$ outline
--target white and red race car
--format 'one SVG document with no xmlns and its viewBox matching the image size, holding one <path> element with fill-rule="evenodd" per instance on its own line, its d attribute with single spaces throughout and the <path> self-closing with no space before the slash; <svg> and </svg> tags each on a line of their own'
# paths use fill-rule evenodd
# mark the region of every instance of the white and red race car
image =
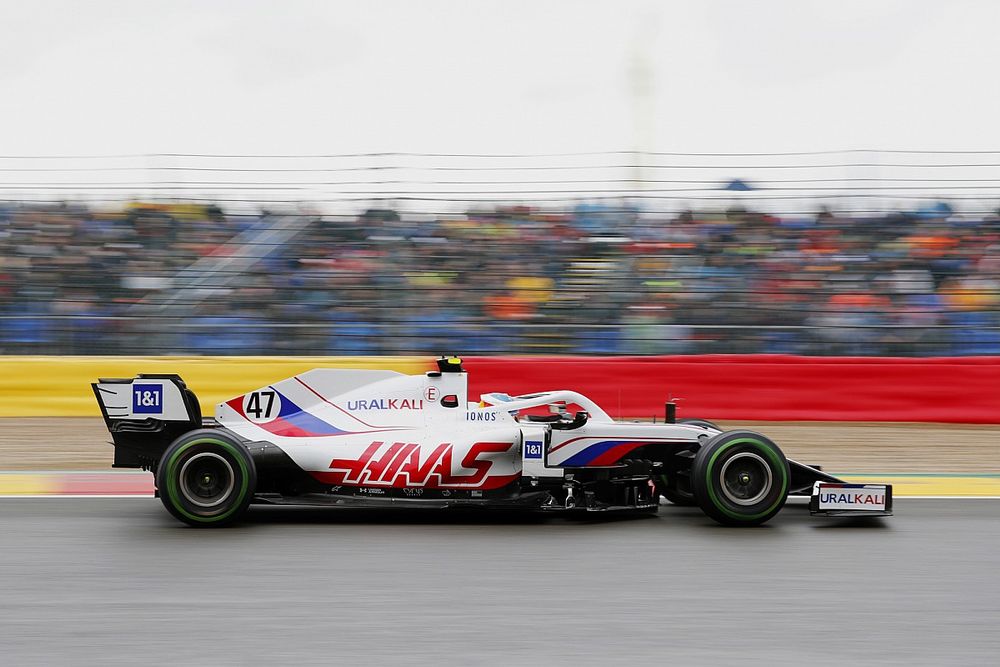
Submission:
<svg viewBox="0 0 1000 667">
<path fill-rule="evenodd" d="M 414 377 L 383 370 L 315 369 L 217 404 L 214 419 L 203 420 L 197 398 L 178 375 L 142 375 L 128 379 L 102 379 L 92 385 L 115 446 L 114 467 L 142 468 L 154 472 L 158 495 L 171 514 L 192 526 L 219 526 L 240 518 L 251 503 L 436 507 L 488 507 L 561 511 L 658 510 L 661 496 L 676 504 L 700 506 L 707 515 L 726 525 L 759 525 L 779 513 L 789 495 L 811 495 L 810 511 L 825 515 L 891 515 L 892 497 L 890 485 L 850 485 L 814 467 L 787 460 L 777 445 L 764 435 L 744 430 L 726 432 L 703 420 L 657 423 L 615 421 L 593 401 L 574 391 L 560 390 L 517 396 L 491 392 L 470 403 L 467 396 L 468 375 L 457 357 L 437 359 L 437 369 Z"/>
</svg>

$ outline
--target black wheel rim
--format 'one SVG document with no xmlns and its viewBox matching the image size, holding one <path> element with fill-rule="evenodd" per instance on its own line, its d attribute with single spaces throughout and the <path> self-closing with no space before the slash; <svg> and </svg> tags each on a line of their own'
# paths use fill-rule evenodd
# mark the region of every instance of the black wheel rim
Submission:
<svg viewBox="0 0 1000 667">
<path fill-rule="evenodd" d="M 726 460 L 721 471 L 722 491 L 727 500 L 737 505 L 750 506 L 759 502 L 767 496 L 773 486 L 773 477 L 770 466 L 762 457 L 752 452 L 740 452 Z"/>
<path fill-rule="evenodd" d="M 222 456 L 213 452 L 202 452 L 192 456 L 185 461 L 180 472 L 180 489 L 186 500 L 197 507 L 212 508 L 221 505 L 232 494 L 235 487 L 235 476 L 232 465 Z"/>
</svg>

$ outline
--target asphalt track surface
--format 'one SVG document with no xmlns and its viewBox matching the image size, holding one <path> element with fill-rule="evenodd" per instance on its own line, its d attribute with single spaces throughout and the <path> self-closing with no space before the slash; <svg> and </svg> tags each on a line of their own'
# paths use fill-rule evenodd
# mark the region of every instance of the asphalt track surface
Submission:
<svg viewBox="0 0 1000 667">
<path fill-rule="evenodd" d="M 810 518 L 804 507 L 789 507 L 766 527 L 728 530 L 714 525 L 695 510 L 664 506 L 658 515 L 599 521 L 529 516 L 433 512 L 254 508 L 247 522 L 231 529 L 196 530 L 173 521 L 155 499 L 5 499 L 0 502 L 0 662 L 11 665 L 476 664 L 488 665 L 659 664 L 997 664 L 1000 659 L 1000 500 L 896 500 L 896 518 L 855 521 Z"/>
</svg>

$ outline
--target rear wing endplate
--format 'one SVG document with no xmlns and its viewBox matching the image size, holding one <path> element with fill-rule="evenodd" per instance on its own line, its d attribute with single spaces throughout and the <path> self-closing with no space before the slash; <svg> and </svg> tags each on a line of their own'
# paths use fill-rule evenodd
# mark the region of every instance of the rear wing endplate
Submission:
<svg viewBox="0 0 1000 667">
<path fill-rule="evenodd" d="M 202 414 L 197 397 L 177 374 L 140 374 L 133 378 L 102 378 L 91 385 L 115 447 L 114 467 L 153 468 L 166 447 L 178 436 L 188 431 L 202 426 Z"/>
</svg>

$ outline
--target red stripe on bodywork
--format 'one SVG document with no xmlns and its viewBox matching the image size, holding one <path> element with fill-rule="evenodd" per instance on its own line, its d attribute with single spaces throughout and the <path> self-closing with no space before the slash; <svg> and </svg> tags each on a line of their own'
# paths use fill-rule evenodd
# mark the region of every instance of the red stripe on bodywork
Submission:
<svg viewBox="0 0 1000 667">
<path fill-rule="evenodd" d="M 364 487 L 391 488 L 410 488 L 433 489 L 468 490 L 484 491 L 498 489 L 508 485 L 520 478 L 520 473 L 508 475 L 486 476 L 478 486 L 473 487 L 450 484 L 440 484 L 435 480 L 428 480 L 427 484 L 419 485 L 406 484 L 399 475 L 391 484 L 383 481 L 358 484 L 347 483 L 344 481 L 345 473 L 341 471 L 309 471 L 310 475 L 321 483 L 331 485 L 348 486 L 354 488 Z"/>
<path fill-rule="evenodd" d="M 558 444 L 554 447 L 550 448 L 549 453 L 554 452 L 574 442 L 587 439 L 600 440 L 616 440 L 619 436 L 609 435 L 589 435 L 570 439 Z M 642 441 L 643 444 L 654 444 L 658 443 L 667 444 L 680 444 L 692 442 L 693 441 L 682 439 L 667 439 L 651 437 L 635 437 L 628 440 L 637 442 Z"/>
<path fill-rule="evenodd" d="M 649 442 L 626 442 L 613 447 L 594 458 L 588 465 L 598 466 L 611 465 L 616 463 L 626 454 L 640 447 L 650 444 Z"/>
<path fill-rule="evenodd" d="M 294 379 L 304 387 L 327 404 L 335 408 L 344 414 L 367 427 L 374 429 L 381 429 L 386 427 L 372 425 L 362 420 L 329 400 L 320 394 L 314 389 L 296 376 Z M 396 427 L 387 427 L 391 429 Z"/>
<path fill-rule="evenodd" d="M 484 490 L 499 488 L 519 477 L 519 472 L 512 475 L 487 475 L 495 461 L 478 457 L 507 453 L 515 444 L 510 442 L 478 442 L 471 445 L 461 459 L 461 468 L 476 471 L 471 474 L 454 474 L 453 449 L 451 443 L 442 443 L 433 448 L 397 442 L 383 450 L 384 442 L 374 442 L 356 459 L 333 459 L 327 471 L 309 471 L 317 480 L 334 485 L 364 486 L 398 488 L 438 488 Z"/>
</svg>

